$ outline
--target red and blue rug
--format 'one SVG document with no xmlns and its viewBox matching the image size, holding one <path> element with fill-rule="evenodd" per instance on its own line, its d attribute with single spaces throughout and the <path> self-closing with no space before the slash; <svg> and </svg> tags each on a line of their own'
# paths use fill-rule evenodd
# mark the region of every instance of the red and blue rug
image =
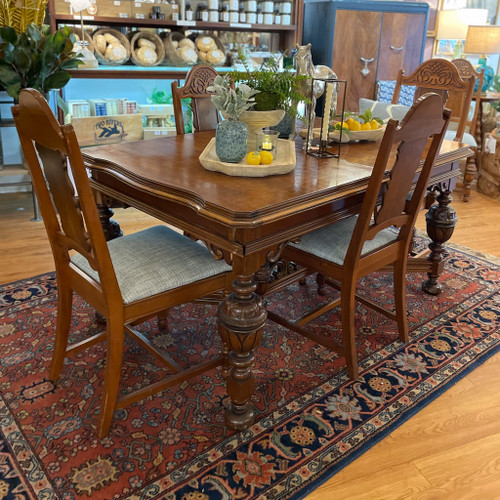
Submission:
<svg viewBox="0 0 500 500">
<path fill-rule="evenodd" d="M 104 360 L 104 345 L 95 346 L 67 361 L 57 386 L 47 380 L 56 316 L 56 285 L 54 273 L 0 286 L 0 498 L 9 499 L 167 499 L 210 499 L 301 498 L 348 464 L 497 351 L 500 345 L 500 263 L 455 247 L 448 257 L 441 296 L 432 297 L 421 292 L 422 275 L 409 274 L 407 288 L 411 343 L 398 342 L 395 324 L 362 306 L 357 306 L 357 346 L 363 375 L 356 382 L 348 381 L 342 360 L 329 351 L 268 321 L 255 364 L 256 389 L 253 401 L 258 413 L 256 424 L 241 434 L 229 431 L 224 427 L 225 383 L 218 369 L 125 409 L 117 411 L 109 435 L 101 441 L 96 436 Z M 171 310 L 168 331 L 159 331 L 155 319 L 142 326 L 143 331 L 184 365 L 211 355 L 219 349 L 214 306 L 195 304 Z M 123 390 L 148 384 L 168 375 L 140 345 L 128 341 L 122 375 Z M 268 306 L 292 317 L 310 308 L 317 298 L 313 279 L 304 286 L 295 285 L 268 298 Z M 77 341 L 103 327 L 95 321 L 93 309 L 75 296 L 71 339 Z M 392 276 L 378 273 L 360 282 L 359 288 L 366 296 L 392 304 Z M 335 312 L 318 319 L 316 327 L 325 334 L 339 336 L 339 319 Z"/>
</svg>

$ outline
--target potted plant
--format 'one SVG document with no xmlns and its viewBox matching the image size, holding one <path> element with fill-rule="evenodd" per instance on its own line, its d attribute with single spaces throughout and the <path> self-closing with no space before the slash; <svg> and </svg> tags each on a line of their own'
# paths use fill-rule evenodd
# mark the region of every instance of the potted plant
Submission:
<svg viewBox="0 0 500 500">
<path fill-rule="evenodd" d="M 232 84 L 230 77 L 228 75 L 215 77 L 213 85 L 207 88 L 208 92 L 213 92 L 211 99 L 217 110 L 222 114 L 225 119 L 217 125 L 216 134 L 216 153 L 220 160 L 224 162 L 235 163 L 239 162 L 247 153 L 247 148 L 248 130 L 247 125 L 239 120 L 240 115 L 254 105 L 255 101 L 254 97 L 259 91 L 251 88 L 247 85 L 242 83 L 236 87 Z"/>
<path fill-rule="evenodd" d="M 0 27 L 0 36 L 2 40 L 0 44 L 0 83 L 11 97 L 17 102 L 21 88 L 33 88 L 39 91 L 46 97 L 51 89 L 60 89 L 67 84 L 71 76 L 66 70 L 78 67 L 82 63 L 81 56 L 72 50 L 76 39 L 67 26 L 50 35 L 50 26 L 30 24 L 24 33 L 19 34 L 10 26 Z"/>
<path fill-rule="evenodd" d="M 239 50 L 238 55 L 243 64 L 245 71 L 236 72 L 232 73 L 231 78 L 235 84 L 244 83 L 253 88 L 259 90 L 253 111 L 264 111 L 283 110 L 284 112 L 274 124 L 267 123 L 266 126 L 273 126 L 280 131 L 280 137 L 289 137 L 293 131 L 293 124 L 297 115 L 297 104 L 302 101 L 308 103 L 309 99 L 302 93 L 300 83 L 309 77 L 305 75 L 299 75 L 287 69 L 281 71 L 275 58 L 269 58 L 259 70 L 251 71 L 243 53 Z"/>
</svg>

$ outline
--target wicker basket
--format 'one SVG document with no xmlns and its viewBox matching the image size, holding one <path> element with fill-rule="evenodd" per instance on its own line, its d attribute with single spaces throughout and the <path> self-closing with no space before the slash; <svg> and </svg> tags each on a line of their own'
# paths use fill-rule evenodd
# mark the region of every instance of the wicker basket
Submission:
<svg viewBox="0 0 500 500">
<path fill-rule="evenodd" d="M 95 49 L 95 55 L 98 60 L 100 64 L 109 65 L 121 65 L 128 61 L 130 57 L 130 44 L 126 36 L 120 32 L 114 29 L 110 28 L 103 28 L 94 32 L 93 37 L 93 41 Z M 108 33 L 112 35 L 119 40 L 120 44 L 124 46 L 126 50 L 126 57 L 118 61 L 112 61 L 106 58 L 104 54 L 99 50 L 96 40 L 98 35 L 104 35 Z"/>
<path fill-rule="evenodd" d="M 165 55 L 165 50 L 164 45 L 162 41 L 158 35 L 153 33 L 141 31 L 136 31 L 138 32 L 133 32 L 130 40 L 131 56 L 131 60 L 135 65 L 142 66 L 156 66 L 163 62 Z M 140 39 L 145 39 L 149 41 L 154 43 L 157 56 L 157 60 L 153 63 L 147 63 L 139 61 L 136 56 L 136 51 L 139 47 L 138 43 Z"/>
<path fill-rule="evenodd" d="M 196 48 L 199 58 L 203 64 L 209 64 L 215 66 L 224 66 L 226 59 L 226 51 L 224 46 L 218 37 L 214 35 L 204 34 L 206 35 L 201 35 L 196 38 L 195 43 Z M 213 39 L 218 50 L 219 50 L 223 53 L 225 57 L 223 62 L 218 63 L 214 63 L 204 59 L 199 54 L 203 52 L 198 47 L 198 42 L 202 39 L 207 37 Z"/>
<path fill-rule="evenodd" d="M 91 35 L 86 31 L 84 31 L 83 34 L 84 34 L 83 39 L 87 43 L 86 48 L 88 48 L 94 55 L 95 51 L 95 47 Z M 82 32 L 81 28 L 71 27 L 73 28 L 70 28 L 72 33 L 79 37 L 80 42 L 82 40 Z"/>
<path fill-rule="evenodd" d="M 165 51 L 165 62 L 167 65 L 178 66 L 187 66 L 196 64 L 197 61 L 192 63 L 187 63 L 181 59 L 177 51 L 172 42 L 180 42 L 186 38 L 181 32 L 171 32 L 166 35 L 163 40 Z"/>
</svg>

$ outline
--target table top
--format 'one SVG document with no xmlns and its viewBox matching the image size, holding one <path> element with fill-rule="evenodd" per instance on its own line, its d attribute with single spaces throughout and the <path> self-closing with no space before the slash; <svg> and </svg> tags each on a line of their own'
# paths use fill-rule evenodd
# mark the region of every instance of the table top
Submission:
<svg viewBox="0 0 500 500">
<path fill-rule="evenodd" d="M 104 172 L 125 183 L 166 198 L 182 199 L 184 203 L 201 212 L 216 217 L 252 221 L 289 210 L 292 205 L 314 203 L 320 200 L 325 203 L 365 188 L 379 147 L 379 143 L 362 143 L 342 145 L 340 158 L 317 159 L 298 148 L 296 152 L 296 168 L 288 174 L 259 178 L 233 177 L 220 173 L 205 170 L 197 159 L 213 136 L 215 132 L 202 132 L 187 135 L 85 148 L 82 152 L 86 164 L 93 169 L 93 175 L 97 172 Z M 445 164 L 470 155 L 470 151 L 465 144 L 444 140 L 436 165 Z"/>
</svg>

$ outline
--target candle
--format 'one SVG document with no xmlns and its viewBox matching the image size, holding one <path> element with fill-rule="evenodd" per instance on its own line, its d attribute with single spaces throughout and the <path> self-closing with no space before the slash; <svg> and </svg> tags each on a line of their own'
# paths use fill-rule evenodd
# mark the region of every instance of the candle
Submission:
<svg viewBox="0 0 500 500">
<path fill-rule="evenodd" d="M 272 143 L 271 138 L 268 136 L 264 136 L 264 138 L 262 144 L 262 149 L 264 150 L 271 151 L 273 146 Z"/>
<path fill-rule="evenodd" d="M 326 83 L 326 91 L 324 109 L 324 113 L 322 125 L 321 136 L 321 141 L 327 141 L 328 137 L 329 120 L 330 116 L 330 110 L 332 101 L 333 91 L 333 83 Z"/>
</svg>

